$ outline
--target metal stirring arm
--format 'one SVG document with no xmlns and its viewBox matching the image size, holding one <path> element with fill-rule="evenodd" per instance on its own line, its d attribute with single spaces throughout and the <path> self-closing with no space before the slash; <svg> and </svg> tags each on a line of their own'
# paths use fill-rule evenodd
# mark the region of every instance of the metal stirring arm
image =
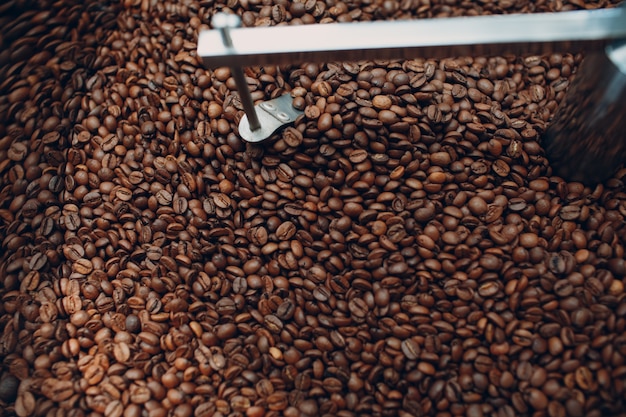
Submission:
<svg viewBox="0 0 626 417">
<path fill-rule="evenodd" d="M 240 28 L 240 18 L 233 15 L 217 14 L 212 21 L 217 30 L 200 32 L 197 52 L 207 67 L 229 66 L 237 85 L 246 115 L 241 119 L 238 133 L 249 142 L 261 142 L 287 123 L 293 123 L 301 112 L 292 108 L 289 95 L 254 106 L 241 68 L 245 66 L 291 64 L 297 62 L 317 62 L 412 58 L 418 56 L 437 58 L 453 56 L 544 54 L 549 52 L 582 50 L 605 51 L 609 65 L 615 64 L 619 68 L 626 68 L 625 47 L 611 51 L 610 45 L 618 45 L 617 41 L 626 39 L 626 5 L 618 8 L 554 13 L 499 15 L 402 21 L 386 21 L 250 28 Z"/>
<path fill-rule="evenodd" d="M 574 51 L 580 49 L 599 49 L 616 39 L 626 39 L 626 7 L 608 9 L 534 14 L 520 14 L 396 21 L 383 21 L 252 28 L 231 28 L 232 47 L 224 47 L 218 31 L 203 31 L 199 36 L 198 53 L 207 67 L 230 66 L 249 66 L 273 64 L 279 65 L 308 62 L 352 61 L 374 59 L 402 59 L 418 57 L 439 58 L 454 56 L 541 54 L 556 51 Z"/>
</svg>

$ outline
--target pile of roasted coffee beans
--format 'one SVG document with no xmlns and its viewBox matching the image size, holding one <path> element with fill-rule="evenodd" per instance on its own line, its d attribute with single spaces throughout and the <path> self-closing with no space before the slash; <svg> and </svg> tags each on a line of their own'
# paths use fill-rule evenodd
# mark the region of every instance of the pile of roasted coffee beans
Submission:
<svg viewBox="0 0 626 417">
<path fill-rule="evenodd" d="M 308 0 L 121 0 L 4 0 L 0 8 L 0 416 L 208 417 L 421 416 L 622 416 L 626 405 L 626 311 L 624 245 L 626 237 L 626 169 L 599 186 L 589 187 L 553 176 L 541 139 L 583 56 L 570 54 L 326 63 L 245 69 L 255 101 L 290 93 L 305 115 L 265 144 L 248 145 L 239 138 L 236 127 L 243 113 L 228 69 L 205 70 L 195 55 L 197 36 L 218 10 L 239 13 L 246 26 L 557 11 L 615 6 L 608 1 Z"/>
</svg>

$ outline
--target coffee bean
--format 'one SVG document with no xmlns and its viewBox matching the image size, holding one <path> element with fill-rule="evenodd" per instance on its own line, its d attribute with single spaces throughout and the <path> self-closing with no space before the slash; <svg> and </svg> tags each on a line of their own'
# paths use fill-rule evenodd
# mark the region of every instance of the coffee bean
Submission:
<svg viewBox="0 0 626 417">
<path fill-rule="evenodd" d="M 477 196 L 475 196 L 470 199 L 468 203 L 468 206 L 471 212 L 476 215 L 481 216 L 479 215 L 484 215 L 488 210 L 488 206 L 486 202 L 481 198 Z"/>
<path fill-rule="evenodd" d="M 504 161 L 499 159 L 492 164 L 492 168 L 497 175 L 501 177 L 505 177 L 508 176 L 511 170 L 510 166 Z"/>
<path fill-rule="evenodd" d="M 279 333 L 283 328 L 283 324 L 281 320 L 277 317 L 274 315 L 269 315 L 265 316 L 264 320 L 265 324 L 269 330 L 275 333 Z"/>
<path fill-rule="evenodd" d="M 71 381 L 65 380 L 60 380 L 53 378 L 48 378 L 43 381 L 41 389 L 42 394 L 48 398 L 54 401 L 62 401 L 67 399 L 74 395 L 74 390 Z"/>
<path fill-rule="evenodd" d="M 288 407 L 287 397 L 284 392 L 274 392 L 267 397 L 268 408 L 273 411 L 279 411 L 284 410 Z"/>
<path fill-rule="evenodd" d="M 87 275 L 93 271 L 93 263 L 87 259 L 81 258 L 75 261 L 73 265 L 73 270 L 78 273 L 83 275 Z"/>
<path fill-rule="evenodd" d="M 36 399 L 32 392 L 27 391 L 22 393 L 18 394 L 17 398 L 15 402 L 15 411 L 17 415 L 28 415 L 36 410 Z"/>
<path fill-rule="evenodd" d="M 528 393 L 528 401 L 531 406 L 536 410 L 544 410 L 548 405 L 548 400 L 545 394 L 541 391 L 537 389 L 530 389 Z"/>
<path fill-rule="evenodd" d="M 382 110 L 386 110 L 390 109 L 393 103 L 391 99 L 387 96 L 382 95 L 378 95 L 372 98 L 372 103 L 375 108 Z"/>
<path fill-rule="evenodd" d="M 276 229 L 276 234 L 279 240 L 288 240 L 292 238 L 295 234 L 297 230 L 296 226 L 292 223 L 292 222 L 288 221 L 283 223 Z"/>
<path fill-rule="evenodd" d="M 249 238 L 253 244 L 261 246 L 267 243 L 268 235 L 267 230 L 262 226 L 257 226 L 250 229 L 248 233 Z"/>
<path fill-rule="evenodd" d="M 368 156 L 368 155 L 367 151 L 358 149 L 357 150 L 353 150 L 350 154 L 349 158 L 351 162 L 357 164 L 362 162 L 366 160 Z"/>
<path fill-rule="evenodd" d="M 20 382 L 15 376 L 11 375 L 4 375 L 0 380 L 0 399 L 8 403 L 14 402 L 17 396 L 18 388 Z"/>
</svg>

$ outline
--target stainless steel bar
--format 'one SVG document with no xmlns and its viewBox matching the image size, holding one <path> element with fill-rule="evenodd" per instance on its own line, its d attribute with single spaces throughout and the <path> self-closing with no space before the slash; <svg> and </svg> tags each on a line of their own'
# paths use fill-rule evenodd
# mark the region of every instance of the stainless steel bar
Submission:
<svg viewBox="0 0 626 417">
<path fill-rule="evenodd" d="M 260 121 L 255 109 L 253 100 L 245 78 L 242 66 L 234 64 L 230 66 L 231 74 L 235 81 L 242 105 L 247 116 L 250 130 L 257 131 L 261 129 Z M 215 16 L 212 21 L 213 27 L 219 31 L 222 42 L 222 46 L 230 52 L 233 48 L 233 44 L 231 31 L 241 25 L 241 21 L 238 15 L 221 13 Z"/>
<path fill-rule="evenodd" d="M 405 59 L 417 57 L 440 58 L 450 56 L 463 56 L 541 53 L 604 48 L 611 40 L 626 38 L 626 7 L 608 9 L 534 14 L 523 14 L 431 19 L 404 21 L 387 21 L 230 29 L 233 47 L 225 47 L 220 40 L 220 33 L 216 31 L 204 31 L 199 34 L 198 53 L 206 67 L 230 66 L 238 67 L 273 64 L 290 64 L 301 62 L 355 61 L 366 59 Z"/>
</svg>

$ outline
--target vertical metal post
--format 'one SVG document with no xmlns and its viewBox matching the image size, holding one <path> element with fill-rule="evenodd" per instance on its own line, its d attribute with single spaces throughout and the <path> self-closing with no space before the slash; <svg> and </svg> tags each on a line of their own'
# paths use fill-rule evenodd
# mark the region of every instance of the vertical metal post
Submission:
<svg viewBox="0 0 626 417">
<path fill-rule="evenodd" d="M 254 131 L 261 128 L 260 122 L 255 110 L 253 100 L 244 75 L 242 67 L 230 67 L 231 74 L 234 78 L 241 101 L 249 122 L 250 130 Z M 230 34 L 230 29 L 240 27 L 241 25 L 241 20 L 238 15 L 223 13 L 217 13 L 212 20 L 212 26 L 220 31 L 223 43 L 226 48 L 232 48 L 233 44 Z"/>
</svg>

